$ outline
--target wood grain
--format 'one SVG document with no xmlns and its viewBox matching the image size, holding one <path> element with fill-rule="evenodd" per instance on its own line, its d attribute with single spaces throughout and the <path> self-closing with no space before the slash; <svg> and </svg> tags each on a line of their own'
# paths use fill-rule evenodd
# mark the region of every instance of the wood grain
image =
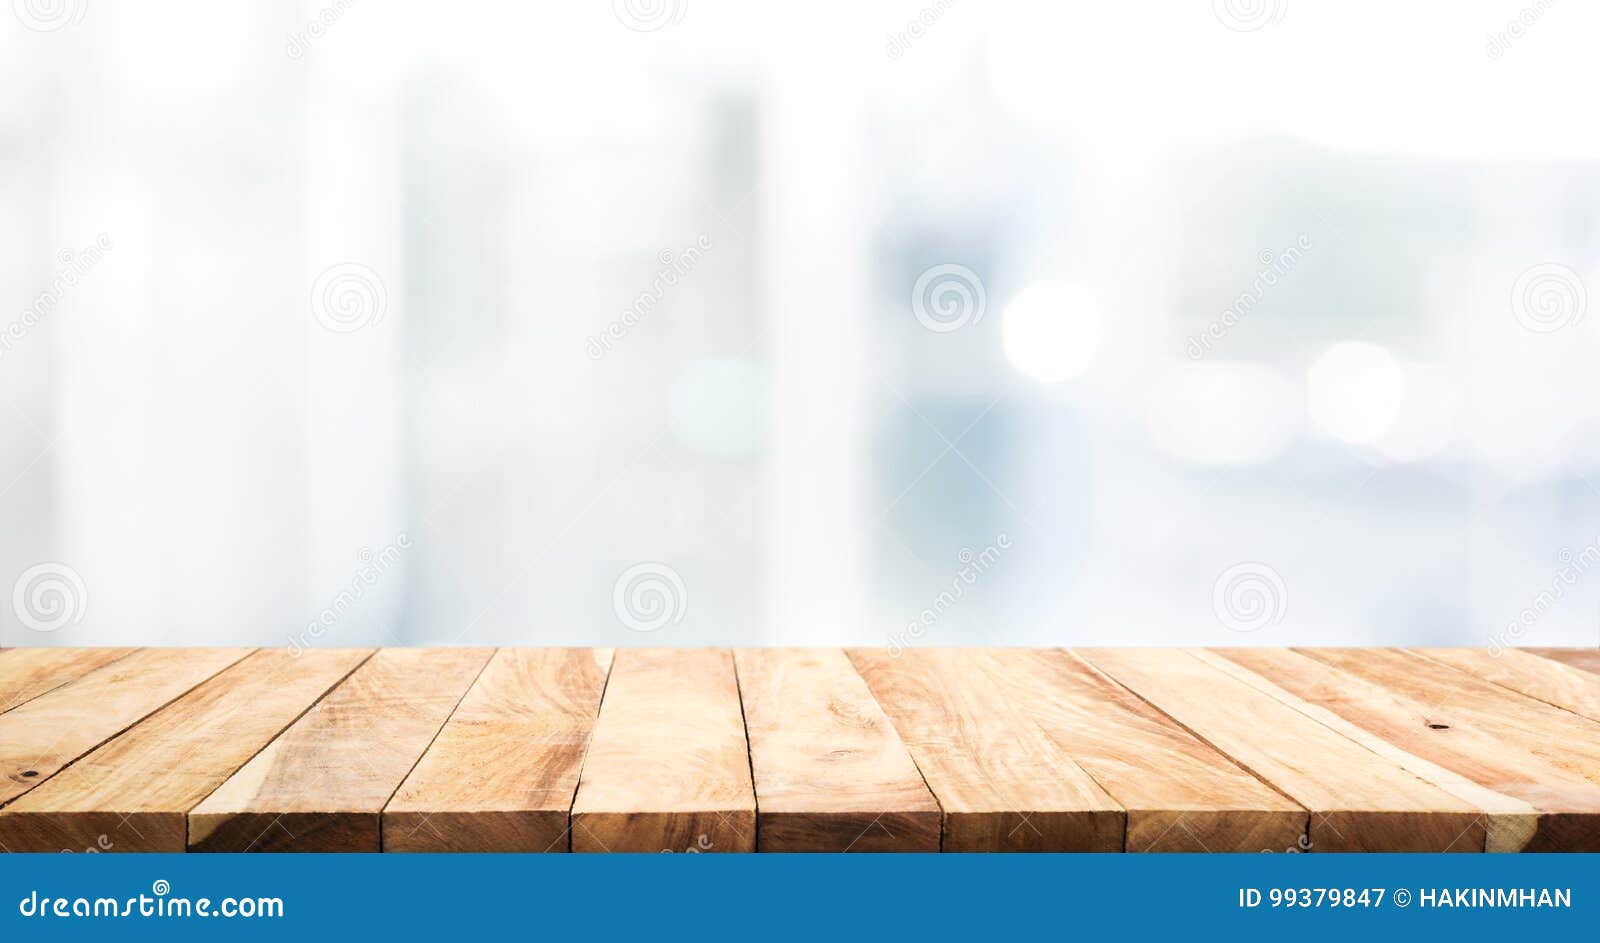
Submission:
<svg viewBox="0 0 1600 943">
<path fill-rule="evenodd" d="M 0 845 L 19 851 L 99 850 L 180 852 L 186 848 L 186 813 L 365 658 L 367 651 L 313 650 L 296 657 L 279 648 L 252 653 L 77 762 L 0 813 Z M 80 703 L 77 717 L 85 718 L 93 708 Z"/>
<path fill-rule="evenodd" d="M 1313 851 L 1483 851 L 1485 822 L 1480 810 L 1413 775 L 1403 767 L 1185 651 L 1165 649 L 1089 649 L 1076 653 L 1310 811 L 1309 849 Z"/>
<path fill-rule="evenodd" d="M 380 815 L 384 806 L 425 751 L 493 653 L 485 649 L 384 649 L 369 659 L 192 810 L 189 816 L 189 849 L 196 851 L 380 851 Z"/>
<path fill-rule="evenodd" d="M 1600 675 L 1519 649 L 1505 649 L 1493 652 L 1480 649 L 1445 648 L 1414 649 L 1419 655 L 1451 666 L 1487 681 L 1594 720 L 1600 720 Z"/>
<path fill-rule="evenodd" d="M 1302 653 L 1426 705 L 1434 712 L 1428 721 L 1441 731 L 1458 726 L 1452 720 L 1471 722 L 1492 735 L 1514 743 L 1582 777 L 1593 777 L 1600 768 L 1600 724 L 1406 651 L 1394 649 L 1296 649 Z"/>
<path fill-rule="evenodd" d="M 364 850 L 417 851 L 1309 850 L 1600 851 L 1600 651 L 1428 649 L 945 650 L 609 650 L 569 649 L 312 651 L 201 649 L 0 649 L 0 745 L 0 851 Z"/>
<path fill-rule="evenodd" d="M 1530 648 L 1523 650 L 1535 655 L 1560 662 L 1593 673 L 1600 673 L 1600 649 L 1588 648 Z"/>
<path fill-rule="evenodd" d="M 940 851 L 941 812 L 904 743 L 846 656 L 838 649 L 744 649 L 734 653 L 743 704 L 758 811 L 758 850 L 778 852 Z"/>
<path fill-rule="evenodd" d="M 129 648 L 25 648 L 0 651 L 0 714 L 7 711 L 96 669 L 124 657 L 134 650 Z"/>
<path fill-rule="evenodd" d="M 583 761 L 597 716 L 612 657 L 609 649 L 503 649 L 496 653 L 431 746 L 382 813 L 384 851 L 544 852 L 569 850 L 569 816 Z"/>
<path fill-rule="evenodd" d="M 1196 656 L 1375 752 L 1486 813 L 1485 851 L 1521 851 L 1539 826 L 1540 811 L 1526 800 L 1495 789 L 1433 760 L 1441 756 L 1415 734 L 1427 712 L 1403 698 L 1289 650 L 1242 649 L 1196 652 Z M 1506 784 L 1490 777 L 1498 787 Z"/>
<path fill-rule="evenodd" d="M 960 653 L 959 661 L 1010 689 L 1021 708 L 1043 732 L 1127 810 L 1126 851 L 1247 852 L 1300 850 L 1307 838 L 1308 811 L 1271 788 L 1078 657 L 1067 652 L 995 649 Z"/>
<path fill-rule="evenodd" d="M 1032 721 L 1018 712 L 1014 692 L 988 675 L 970 670 L 961 653 L 938 649 L 908 649 L 895 656 L 883 650 L 854 649 L 847 653 L 904 739 L 943 811 L 943 850 L 954 852 L 995 851 L 1122 851 L 1126 816 L 1123 807 Z"/>
<path fill-rule="evenodd" d="M 1496 847 L 1514 845 L 1519 837 L 1525 850 L 1600 849 L 1600 829 L 1595 816 L 1600 797 L 1600 724 L 1409 652 L 1386 649 L 1302 649 L 1299 653 L 1371 685 L 1365 690 L 1384 690 L 1394 705 L 1382 718 L 1365 712 L 1360 723 L 1374 727 L 1384 719 L 1383 737 L 1404 740 L 1410 750 L 1503 793 L 1526 801 L 1541 814 L 1522 829 L 1497 840 Z"/>
<path fill-rule="evenodd" d="M 95 669 L 0 716 L 0 807 L 36 788 L 68 764 L 249 654 L 249 649 L 144 649 Z"/>
<path fill-rule="evenodd" d="M 572 851 L 755 851 L 755 805 L 746 738 L 733 659 L 729 651 L 704 649 L 665 650 L 630 649 L 617 652 L 573 807 Z"/>
</svg>

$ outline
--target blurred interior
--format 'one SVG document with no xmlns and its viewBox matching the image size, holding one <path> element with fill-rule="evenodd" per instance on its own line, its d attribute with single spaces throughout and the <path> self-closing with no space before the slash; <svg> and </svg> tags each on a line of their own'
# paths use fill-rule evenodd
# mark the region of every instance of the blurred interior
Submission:
<svg viewBox="0 0 1600 943">
<path fill-rule="evenodd" d="M 968 4 L 946 1 L 782 7 L 703 0 L 620 0 L 613 4 L 96 3 L 65 24 L 0 13 L 0 345 L 0 592 L 0 644 L 1595 645 L 1600 634 L 1600 327 L 1600 131 L 1589 92 L 1600 10 L 1575 4 L 1465 3 Z M 20 617 L 21 574 L 58 563 L 80 580 L 71 618 L 43 630 Z M 665 625 L 620 619 L 621 575 L 638 566 L 673 577 Z M 1220 598 L 1240 566 L 1267 595 L 1242 617 Z"/>
</svg>

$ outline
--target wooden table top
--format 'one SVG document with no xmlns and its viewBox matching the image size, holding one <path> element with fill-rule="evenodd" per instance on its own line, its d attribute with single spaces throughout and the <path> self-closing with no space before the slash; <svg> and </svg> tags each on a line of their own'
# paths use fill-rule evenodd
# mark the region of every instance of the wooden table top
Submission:
<svg viewBox="0 0 1600 943">
<path fill-rule="evenodd" d="M 1346 649 L 468 649 L 56 649 L 0 651 L 0 851 L 211 851 L 1600 851 L 1600 650 Z"/>
</svg>

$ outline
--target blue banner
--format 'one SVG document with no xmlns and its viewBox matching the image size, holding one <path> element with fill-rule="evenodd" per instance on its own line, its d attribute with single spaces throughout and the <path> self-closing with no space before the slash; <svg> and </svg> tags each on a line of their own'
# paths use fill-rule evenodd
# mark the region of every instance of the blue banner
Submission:
<svg viewBox="0 0 1600 943">
<path fill-rule="evenodd" d="M 700 855 L 0 855 L 0 941 L 66 938 L 271 938 L 339 933 L 460 941 L 463 933 L 514 933 L 518 939 L 584 934 L 664 937 L 778 935 L 831 939 L 893 933 L 895 938 L 1007 938 L 1026 933 L 1066 939 L 1084 932 L 1138 938 L 1218 931 L 1249 938 L 1370 940 L 1447 933 L 1453 938 L 1562 933 L 1562 939 L 1594 939 L 1600 927 L 1600 857 L 1589 855 Z"/>
</svg>

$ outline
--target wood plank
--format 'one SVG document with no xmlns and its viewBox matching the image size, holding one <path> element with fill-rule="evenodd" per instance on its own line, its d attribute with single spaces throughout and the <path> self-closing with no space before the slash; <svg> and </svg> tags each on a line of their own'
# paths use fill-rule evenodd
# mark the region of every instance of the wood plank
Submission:
<svg viewBox="0 0 1600 943">
<path fill-rule="evenodd" d="M 1589 672 L 1600 673 L 1600 649 L 1584 648 L 1530 648 L 1523 650 L 1542 657 L 1560 662 Z"/>
<path fill-rule="evenodd" d="M 95 849 L 119 851 L 185 851 L 187 812 L 370 654 L 365 651 L 317 649 L 294 656 L 281 648 L 252 653 L 68 768 L 0 813 L 0 844 L 20 852 Z"/>
<path fill-rule="evenodd" d="M 610 649 L 503 649 L 496 653 L 419 763 L 382 812 L 383 850 L 417 852 L 536 852 L 569 850 L 569 815 L 613 655 Z"/>
<path fill-rule="evenodd" d="M 758 814 L 758 850 L 776 852 L 939 852 L 942 814 L 904 743 L 844 653 L 837 649 L 745 649 L 734 652 L 748 738 Z"/>
<path fill-rule="evenodd" d="M 381 851 L 380 812 L 425 751 L 494 652 L 488 649 L 391 649 L 381 649 L 195 807 L 189 814 L 189 848 L 193 851 Z"/>
<path fill-rule="evenodd" d="M 1184 650 L 1160 649 L 1079 649 L 1079 655 L 1310 811 L 1309 849 L 1313 851 L 1482 851 L 1486 821 L 1478 809 L 1417 777 L 1397 764 Z"/>
<path fill-rule="evenodd" d="M 249 649 L 143 649 L 91 671 L 0 716 L 0 807 L 51 779 L 62 768 L 249 654 Z"/>
<path fill-rule="evenodd" d="M 1444 648 L 1413 649 L 1419 655 L 1451 666 L 1498 685 L 1594 720 L 1600 720 L 1600 676 L 1577 667 L 1517 649 L 1505 649 L 1494 652 L 1481 649 Z"/>
<path fill-rule="evenodd" d="M 1434 735 L 1430 742 L 1440 753 L 1440 763 L 1475 778 L 1523 769 L 1526 780 L 1494 779 L 1493 789 L 1528 801 L 1543 813 L 1526 846 L 1531 849 L 1597 847 L 1593 811 L 1600 802 L 1600 724 L 1409 652 L 1389 649 L 1302 649 L 1303 654 L 1414 702 L 1421 715 L 1413 718 Z M 1478 749 L 1489 750 L 1489 741 L 1498 741 L 1499 750 L 1474 758 L 1473 751 L 1462 744 L 1476 732 L 1483 734 Z M 1478 760 L 1470 773 L 1464 763 L 1470 759 Z M 1441 759 L 1454 746 L 1450 763 Z"/>
<path fill-rule="evenodd" d="M 1246 850 L 1293 848 L 1309 830 L 1310 850 L 1600 850 L 1600 671 L 1589 651 L 1411 649 L 1029 651 L 916 649 L 907 652 L 812 650 L 621 652 L 608 687 L 606 651 L 484 650 L 460 668 L 454 699 L 440 694 L 440 662 L 394 649 L 357 670 L 369 652 L 309 651 L 0 649 L 0 693 L 21 699 L 0 721 L 0 850 L 564 850 Z"/>
<path fill-rule="evenodd" d="M 1273 789 L 1071 652 L 992 649 L 961 653 L 960 662 L 1007 685 L 1025 714 L 1127 810 L 1127 852 L 1250 852 L 1302 850 L 1307 839 L 1308 812 Z"/>
<path fill-rule="evenodd" d="M 1195 652 L 1195 656 L 1358 743 L 1466 803 L 1485 812 L 1484 852 L 1518 852 L 1538 827 L 1539 813 L 1529 802 L 1491 788 L 1412 751 L 1422 745 L 1422 752 L 1432 752 L 1409 735 L 1414 723 L 1407 719 L 1395 727 L 1383 727 L 1386 737 L 1372 727 L 1351 722 L 1358 712 L 1335 710 L 1337 704 L 1364 704 L 1370 710 L 1400 717 L 1422 717 L 1394 693 L 1288 650 L 1263 650 L 1257 647 Z"/>
<path fill-rule="evenodd" d="M 847 653 L 905 741 L 943 811 L 943 850 L 954 852 L 999 851 L 1120 851 L 1124 847 L 1125 813 L 1121 805 L 1068 755 L 1016 709 L 1014 692 L 991 677 L 970 670 L 959 653 L 937 649 L 908 649 L 895 656 L 883 650 L 853 649 Z"/>
<path fill-rule="evenodd" d="M 1391 649 L 1296 649 L 1309 656 L 1429 706 L 1431 723 L 1444 731 L 1469 722 L 1507 742 L 1542 756 L 1548 761 L 1587 779 L 1600 775 L 1600 724 L 1406 651 Z"/>
<path fill-rule="evenodd" d="M 132 648 L 25 648 L 4 650 L 0 655 L 0 714 L 131 653 Z"/>
<path fill-rule="evenodd" d="M 731 652 L 711 649 L 630 649 L 617 651 L 573 807 L 573 852 L 751 851 L 755 849 L 755 801 L 737 682 Z"/>
</svg>

